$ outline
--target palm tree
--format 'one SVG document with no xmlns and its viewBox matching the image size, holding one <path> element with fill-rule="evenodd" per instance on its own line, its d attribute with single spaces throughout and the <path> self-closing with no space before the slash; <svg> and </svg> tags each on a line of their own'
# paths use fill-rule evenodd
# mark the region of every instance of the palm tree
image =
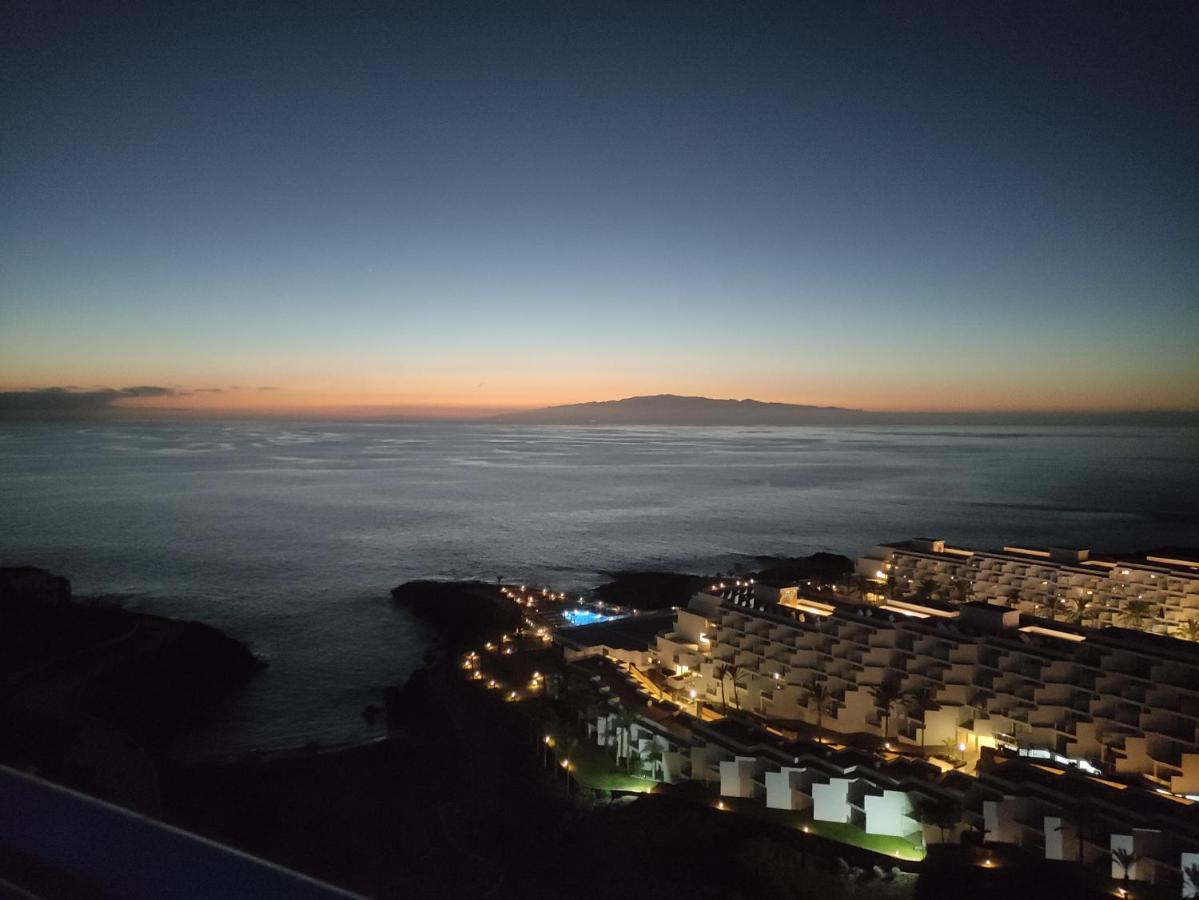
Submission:
<svg viewBox="0 0 1199 900">
<path fill-rule="evenodd" d="M 1199 864 L 1193 864 L 1186 866 L 1183 870 L 1183 874 L 1185 883 L 1189 884 L 1193 896 L 1199 895 Z"/>
<path fill-rule="evenodd" d="M 892 711 L 892 707 L 900 698 L 900 694 L 893 682 L 884 682 L 870 689 L 876 704 L 881 712 L 883 723 L 883 737 L 886 741 L 889 736 L 889 722 Z"/>
<path fill-rule="evenodd" d="M 1120 618 L 1127 627 L 1140 630 L 1153 609 L 1152 604 L 1148 601 L 1139 598 L 1130 600 L 1126 603 Z"/>
<path fill-rule="evenodd" d="M 950 601 L 957 603 L 965 603 L 970 601 L 972 591 L 972 587 L 966 580 L 954 578 L 951 582 L 948 592 Z"/>
<path fill-rule="evenodd" d="M 864 598 L 867 586 L 866 578 L 858 574 L 853 574 L 846 577 L 845 584 L 847 596 L 851 599 L 860 600 Z"/>
<path fill-rule="evenodd" d="M 571 757 L 579 747 L 580 743 L 579 738 L 573 734 L 565 734 L 558 739 L 558 759 L 564 770 L 568 787 L 570 783 L 569 764 Z"/>
<path fill-rule="evenodd" d="M 930 710 L 936 708 L 934 693 L 929 687 L 924 686 L 908 691 L 905 696 L 919 717 L 920 727 L 920 747 L 922 757 L 924 753 L 926 729 L 925 724 L 925 713 Z"/>
<path fill-rule="evenodd" d="M 1063 821 L 1054 829 L 1060 833 L 1067 831 L 1072 826 L 1074 830 L 1076 843 L 1077 862 L 1081 863 L 1085 862 L 1084 855 L 1084 848 L 1085 832 L 1091 829 L 1087 826 L 1094 821 L 1094 814 L 1090 805 L 1084 801 L 1075 807 L 1072 821 Z"/>
<path fill-rule="evenodd" d="M 1095 599 L 1093 595 L 1083 595 L 1073 599 L 1073 609 L 1069 620 L 1075 624 L 1081 624 L 1087 616 L 1088 611 Z"/>
<path fill-rule="evenodd" d="M 1183 639 L 1191 641 L 1199 641 L 1199 617 L 1191 617 L 1178 623 L 1176 635 Z M 1196 891 L 1199 892 L 1199 886 Z"/>
<path fill-rule="evenodd" d="M 925 796 L 918 796 L 913 805 L 912 815 L 923 824 L 938 828 L 941 830 L 942 843 L 949 843 L 948 833 L 960 823 L 963 810 L 959 804 L 947 799 L 941 799 Z"/>
<path fill-rule="evenodd" d="M 717 663 L 714 667 L 713 675 L 718 678 L 721 694 L 721 704 L 722 714 L 727 715 L 727 703 L 724 682 L 728 674 L 729 668 L 725 663 Z"/>
<path fill-rule="evenodd" d="M 1008 607 L 1011 608 L 1015 608 L 1023 599 L 1023 592 L 1017 587 L 1011 587 L 1006 593 L 1004 598 Z"/>
<path fill-rule="evenodd" d="M 738 691 L 738 679 L 744 675 L 746 670 L 736 663 L 731 663 L 731 679 L 733 687 L 733 695 L 734 705 L 737 710 L 741 709 Z"/>
<path fill-rule="evenodd" d="M 1038 605 L 1046 613 L 1048 618 L 1052 621 L 1056 620 L 1056 615 L 1061 603 L 1061 599 L 1056 592 L 1050 591 Z"/>
<path fill-rule="evenodd" d="M 647 764 L 648 770 L 647 776 L 657 780 L 655 771 L 657 764 L 662 763 L 664 756 L 663 751 L 655 746 L 648 750 L 642 759 L 643 762 Z"/>
<path fill-rule="evenodd" d="M 913 596 L 918 600 L 928 600 L 932 599 L 939 586 L 936 580 L 931 578 L 924 578 L 918 585 Z"/>
<path fill-rule="evenodd" d="M 829 698 L 827 687 L 822 683 L 814 680 L 805 687 L 807 701 L 814 702 L 816 706 L 817 728 L 817 741 L 823 743 L 822 723 L 825 706 Z"/>
<path fill-rule="evenodd" d="M 1130 881 L 1130 870 L 1136 863 L 1139 858 L 1135 852 L 1122 848 L 1117 848 L 1110 851 L 1113 862 L 1120 866 L 1123 874 L 1123 880 Z"/>
<path fill-rule="evenodd" d="M 636 713 L 631 707 L 623 705 L 617 706 L 616 717 L 617 739 L 616 754 L 618 759 L 620 755 L 620 739 L 619 735 L 621 731 L 626 733 L 626 771 L 631 773 L 633 749 L 633 729 L 638 720 Z"/>
</svg>

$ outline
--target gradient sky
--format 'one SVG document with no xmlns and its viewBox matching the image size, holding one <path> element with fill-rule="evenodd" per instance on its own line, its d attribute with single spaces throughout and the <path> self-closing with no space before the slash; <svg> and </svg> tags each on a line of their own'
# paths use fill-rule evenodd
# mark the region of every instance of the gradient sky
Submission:
<svg viewBox="0 0 1199 900">
<path fill-rule="evenodd" d="M 269 4 L 62 4 L 16 0 L 0 17 L 0 389 L 165 387 L 174 394 L 120 397 L 119 403 L 222 408 L 507 408 L 666 392 L 891 409 L 1199 409 L 1199 8 L 1193 3 L 959 3 L 548 2 Z"/>
</svg>

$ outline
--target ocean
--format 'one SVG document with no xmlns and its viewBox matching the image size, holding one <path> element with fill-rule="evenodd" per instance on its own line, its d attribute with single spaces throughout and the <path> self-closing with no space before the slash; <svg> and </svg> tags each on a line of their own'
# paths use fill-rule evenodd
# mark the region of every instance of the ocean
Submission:
<svg viewBox="0 0 1199 900">
<path fill-rule="evenodd" d="M 248 642 L 271 665 L 187 742 L 187 753 L 197 756 L 366 739 L 382 731 L 365 723 L 360 710 L 418 666 L 431 641 L 426 629 L 389 601 L 388 589 L 414 577 L 502 579 L 582 591 L 617 570 L 643 568 L 723 572 L 752 555 L 798 555 L 824 550 L 855 556 L 878 542 L 920 535 L 942 537 L 960 545 L 1051 544 L 1122 550 L 1199 545 L 1199 428 L 823 427 L 718 428 L 582 427 L 205 420 L 139 424 L 0 424 L 0 565 L 36 564 L 71 578 L 77 596 L 107 596 L 144 611 L 207 621 Z"/>
</svg>

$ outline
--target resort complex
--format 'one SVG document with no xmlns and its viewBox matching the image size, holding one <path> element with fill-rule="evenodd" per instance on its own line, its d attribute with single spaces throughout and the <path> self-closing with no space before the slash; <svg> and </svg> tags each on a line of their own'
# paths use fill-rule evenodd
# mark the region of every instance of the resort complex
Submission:
<svg viewBox="0 0 1199 900">
<path fill-rule="evenodd" d="M 857 561 L 857 575 L 868 584 L 868 591 L 882 598 L 914 593 L 927 597 L 957 601 L 975 599 L 1005 605 L 1024 613 L 1096 627 L 1115 625 L 1166 635 L 1199 639 L 1199 561 L 1167 555 L 1094 555 L 1088 549 L 1005 547 L 998 551 L 954 548 L 941 539 L 921 538 L 879 545 Z"/>
<path fill-rule="evenodd" d="M 1085 551 L 1009 549 L 997 554 L 947 548 L 940 540 L 881 545 L 857 563 L 857 574 L 839 584 L 762 582 L 751 578 L 715 579 L 682 606 L 659 612 L 590 608 L 580 599 L 569 619 L 532 593 L 503 591 L 528 611 L 525 622 L 539 647 L 549 638 L 561 650 L 568 688 L 536 676 L 516 691 L 485 676 L 486 650 L 466 657 L 466 669 L 512 701 L 553 693 L 569 700 L 574 722 L 547 726 L 546 747 L 566 746 L 558 762 L 584 786 L 633 791 L 701 787 L 715 808 L 757 817 L 850 844 L 904 868 L 921 860 L 932 845 L 953 846 L 976 866 L 998 868 L 1031 861 L 1082 865 L 1121 882 L 1140 882 L 1167 896 L 1195 896 L 1199 875 L 1199 642 L 1181 639 L 1184 623 L 1199 612 L 1199 563 L 1176 558 L 1091 559 Z M 1133 603 L 1150 603 L 1150 612 L 1120 628 Z M 512 646 L 490 645 L 496 656 L 520 654 L 517 636 L 505 636 Z M 597 776 L 596 765 L 628 774 L 613 780 Z M 1092 610 L 1089 616 L 1047 615 L 1067 608 Z"/>
</svg>

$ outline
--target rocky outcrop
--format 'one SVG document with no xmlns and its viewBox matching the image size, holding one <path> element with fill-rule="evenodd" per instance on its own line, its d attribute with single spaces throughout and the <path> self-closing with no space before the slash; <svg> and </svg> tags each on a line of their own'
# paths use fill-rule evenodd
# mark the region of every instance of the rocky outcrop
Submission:
<svg viewBox="0 0 1199 900">
<path fill-rule="evenodd" d="M 13 727 L 0 732 L 0 762 L 35 771 L 53 780 L 142 810 L 153 811 L 156 803 L 156 766 L 181 728 L 204 720 L 209 702 L 241 684 L 263 666 L 246 645 L 205 624 L 170 619 L 108 605 L 74 602 L 68 581 L 38 568 L 0 568 L 0 716 Z"/>
<path fill-rule="evenodd" d="M 63 605 L 71 602 L 71 586 L 69 580 L 60 576 L 56 576 L 43 569 L 31 566 L 0 567 L 0 609 L 8 602 L 19 603 L 38 603 L 48 605 Z"/>
<path fill-rule="evenodd" d="M 486 636 L 517 628 L 521 623 L 521 616 L 516 606 L 502 597 L 496 586 L 475 582 L 415 581 L 399 585 L 391 591 L 392 600 L 410 611 L 418 618 L 434 628 L 442 645 L 451 650 L 457 650 L 474 644 Z"/>
</svg>

